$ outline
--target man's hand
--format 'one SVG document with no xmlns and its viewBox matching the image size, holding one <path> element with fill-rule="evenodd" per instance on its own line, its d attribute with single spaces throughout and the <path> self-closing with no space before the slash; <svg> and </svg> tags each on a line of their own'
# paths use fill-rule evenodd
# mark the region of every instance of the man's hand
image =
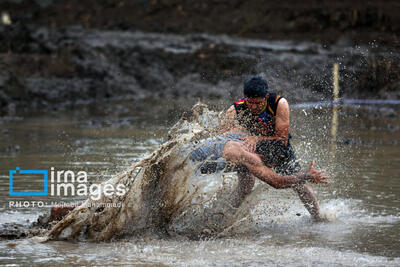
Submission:
<svg viewBox="0 0 400 267">
<path fill-rule="evenodd" d="M 325 170 L 315 170 L 314 168 L 315 162 L 313 161 L 310 166 L 307 172 L 307 174 L 311 175 L 311 179 L 309 179 L 309 181 L 316 184 L 323 183 L 327 183 L 329 182 L 325 179 L 328 179 L 328 177 L 323 175 L 323 172 L 324 174 Z"/>
<path fill-rule="evenodd" d="M 247 136 L 238 138 L 244 141 L 244 143 L 248 149 L 249 152 L 255 153 L 256 147 L 259 140 L 258 136 Z"/>
</svg>

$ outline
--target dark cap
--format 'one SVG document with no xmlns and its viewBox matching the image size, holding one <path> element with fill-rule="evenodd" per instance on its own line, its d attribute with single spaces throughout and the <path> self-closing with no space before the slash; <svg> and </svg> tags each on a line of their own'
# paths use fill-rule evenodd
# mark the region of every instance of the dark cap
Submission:
<svg viewBox="0 0 400 267">
<path fill-rule="evenodd" d="M 243 90 L 243 94 L 247 97 L 264 97 L 267 95 L 268 91 L 268 84 L 266 80 L 259 76 L 255 76 L 246 80 L 244 84 Z"/>
</svg>

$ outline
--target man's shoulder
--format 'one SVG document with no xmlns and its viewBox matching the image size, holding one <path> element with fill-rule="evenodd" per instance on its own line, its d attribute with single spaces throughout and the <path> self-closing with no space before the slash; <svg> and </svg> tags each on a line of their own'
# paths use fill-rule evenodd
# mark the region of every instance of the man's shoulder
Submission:
<svg viewBox="0 0 400 267">
<path fill-rule="evenodd" d="M 275 98 L 275 102 L 278 106 L 278 104 L 283 104 L 287 105 L 288 103 L 287 99 L 283 97 L 278 95 L 276 99 Z"/>
<path fill-rule="evenodd" d="M 290 111 L 288 110 L 290 110 L 289 105 L 286 99 L 285 98 L 281 98 L 280 102 L 279 100 L 279 105 L 277 105 L 276 109 L 276 113 L 278 113 L 282 115 L 282 114 L 287 113 L 287 115 Z"/>
<path fill-rule="evenodd" d="M 269 96 L 267 100 L 270 111 L 273 115 L 276 115 L 278 109 L 278 105 L 279 107 L 283 106 L 287 106 L 288 104 L 286 99 L 280 95 L 275 93 L 269 93 Z M 280 104 L 281 103 L 283 104 Z"/>
</svg>

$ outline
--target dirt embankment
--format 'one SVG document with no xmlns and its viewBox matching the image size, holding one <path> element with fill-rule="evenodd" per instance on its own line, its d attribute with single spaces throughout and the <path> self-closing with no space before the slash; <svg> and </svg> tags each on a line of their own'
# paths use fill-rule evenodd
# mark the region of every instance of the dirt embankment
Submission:
<svg viewBox="0 0 400 267">
<path fill-rule="evenodd" d="M 140 99 L 145 98 L 210 98 L 229 99 L 240 95 L 242 81 L 251 74 L 262 74 L 269 80 L 272 90 L 282 93 L 292 102 L 325 99 L 330 97 L 333 63 L 340 63 L 342 96 L 354 98 L 391 98 L 400 99 L 400 53 L 396 47 L 399 29 L 398 6 L 397 1 L 388 1 L 383 4 L 366 1 L 357 1 L 351 5 L 344 1 L 311 2 L 306 6 L 292 0 L 280 5 L 258 1 L 134 1 L 47 1 L 45 6 L 43 1 L 2 1 L 0 8 L 10 14 L 12 25 L 0 25 L 0 115 L 13 114 L 17 111 L 45 110 L 74 107 L 78 104 L 120 98 Z M 222 35 L 212 36 L 205 34 L 180 34 L 193 32 L 224 33 L 234 36 L 289 40 L 283 42 L 233 38 Z M 135 30 L 161 32 L 156 34 L 139 32 Z"/>
<path fill-rule="evenodd" d="M 173 0 L 108 0 L 104 1 L 90 0 L 59 0 L 37 1 L 31 0 L 15 1 L 9 0 L 0 5 L 1 9 L 8 10 L 16 21 L 56 27 L 72 25 L 82 25 L 87 28 L 129 30 L 137 30 L 167 33 L 201 33 L 224 34 L 244 37 L 310 40 L 314 41 L 331 42 L 336 40 L 344 34 L 352 37 L 355 41 L 368 42 L 372 40 L 377 40 L 388 45 L 398 44 L 400 28 L 400 3 L 396 0 L 377 1 L 369 0 L 327 0 L 323 1 L 313 0 L 309 1 L 289 0 L 284 1 L 240 0 L 206 0 L 202 1 L 190 0 L 185 1 Z"/>
</svg>

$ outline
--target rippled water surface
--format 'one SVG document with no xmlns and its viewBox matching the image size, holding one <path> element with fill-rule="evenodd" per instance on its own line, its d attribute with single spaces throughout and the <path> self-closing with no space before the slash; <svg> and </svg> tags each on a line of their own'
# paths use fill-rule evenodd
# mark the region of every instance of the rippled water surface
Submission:
<svg viewBox="0 0 400 267">
<path fill-rule="evenodd" d="M 252 208 L 253 220 L 246 223 L 242 231 L 224 237 L 204 240 L 190 240 L 185 237 L 163 237 L 153 236 L 137 237 L 109 243 L 65 242 L 30 243 L 26 241 L 14 246 L 7 246 L 7 241 L 0 241 L 0 264 L 21 265 L 59 264 L 106 265 L 128 264 L 149 265 L 287 265 L 357 265 L 400 266 L 400 123 L 398 105 L 376 106 L 372 104 L 357 106 L 342 105 L 337 112 L 337 122 L 331 106 L 292 105 L 291 123 L 292 143 L 305 169 L 314 158 L 319 168 L 327 168 L 332 182 L 326 186 L 314 186 L 322 210 L 333 222 L 316 224 L 311 222 L 310 217 L 292 191 L 269 189 L 262 197 L 263 201 Z M 90 182 L 104 181 L 154 150 L 166 139 L 169 127 L 176 116 L 162 113 L 169 108 L 150 107 L 132 111 L 128 105 L 121 103 L 116 110 L 86 109 L 66 114 L 45 114 L 16 118 L 0 123 L 0 223 L 34 221 L 41 214 L 48 211 L 49 207 L 10 207 L 10 201 L 41 201 L 49 205 L 53 202 L 71 202 L 80 198 L 71 196 L 55 197 L 9 197 L 9 171 L 18 167 L 22 169 L 49 169 L 53 167 L 57 170 L 87 171 Z M 40 179 L 22 178 L 16 181 L 16 190 L 39 190 L 44 186 Z"/>
</svg>

